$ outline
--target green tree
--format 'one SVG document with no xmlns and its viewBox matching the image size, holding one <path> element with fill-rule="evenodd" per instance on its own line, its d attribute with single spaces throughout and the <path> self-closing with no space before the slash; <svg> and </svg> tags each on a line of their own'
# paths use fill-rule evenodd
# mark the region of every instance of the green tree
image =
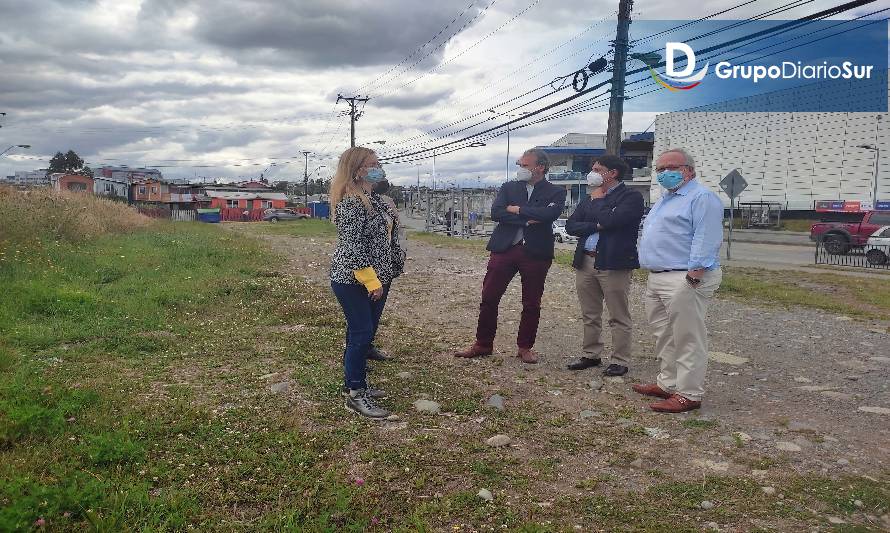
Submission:
<svg viewBox="0 0 890 533">
<path fill-rule="evenodd" d="M 79 174 L 92 178 L 94 175 L 93 171 L 87 166 L 85 166 L 83 159 L 78 156 L 73 150 L 69 150 L 66 154 L 58 151 L 51 160 L 46 175 L 48 176 L 54 173 L 60 173 Z"/>
<path fill-rule="evenodd" d="M 397 205 L 399 205 L 405 202 L 405 198 L 402 186 L 392 186 L 387 193 L 393 200 Z"/>
</svg>

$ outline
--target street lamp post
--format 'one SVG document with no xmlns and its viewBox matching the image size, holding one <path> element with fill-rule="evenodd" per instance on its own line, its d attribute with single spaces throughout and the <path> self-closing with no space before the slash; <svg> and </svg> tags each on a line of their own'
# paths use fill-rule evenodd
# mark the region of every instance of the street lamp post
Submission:
<svg viewBox="0 0 890 533">
<path fill-rule="evenodd" d="M 304 180 L 304 204 L 308 209 L 308 177 L 314 175 L 319 170 L 326 167 L 326 165 L 321 165 L 317 167 L 312 171 L 308 173 Z"/>
<path fill-rule="evenodd" d="M 857 146 L 859 148 L 870 150 L 875 152 L 875 161 L 874 178 L 872 200 L 872 209 L 877 209 L 878 199 L 878 186 L 879 166 L 880 150 L 877 146 L 865 144 Z"/>
<path fill-rule="evenodd" d="M 506 159 L 505 176 L 505 180 L 509 181 L 510 177 L 510 133 L 511 131 L 510 124 L 507 124 L 507 152 Z M 502 116 L 506 118 L 515 118 L 527 114 L 527 112 L 522 112 L 518 114 L 509 114 L 498 112 L 493 109 L 489 109 L 488 111 L 498 116 Z"/>
<path fill-rule="evenodd" d="M 1 152 L 0 151 L 0 156 L 4 155 L 11 150 L 15 148 L 31 149 L 31 145 L 23 144 L 18 144 L 16 145 L 12 145 L 7 148 Z"/>
<path fill-rule="evenodd" d="M 435 191 L 436 189 L 436 176 L 437 178 L 436 169 L 436 160 L 435 149 L 433 149 L 432 160 L 433 165 L 432 172 L 432 190 Z M 428 148 L 424 146 L 420 146 L 419 149 L 423 150 L 427 150 Z"/>
<path fill-rule="evenodd" d="M 304 206 L 308 208 L 308 155 L 313 152 L 307 151 L 300 152 L 304 155 L 305 162 L 304 169 Z"/>
<path fill-rule="evenodd" d="M 420 169 L 421 163 L 415 163 L 414 165 L 416 168 L 417 173 L 417 177 L 416 192 L 415 197 L 412 198 L 411 214 L 412 218 L 415 214 L 415 204 L 419 201 L 420 195 Z"/>
</svg>

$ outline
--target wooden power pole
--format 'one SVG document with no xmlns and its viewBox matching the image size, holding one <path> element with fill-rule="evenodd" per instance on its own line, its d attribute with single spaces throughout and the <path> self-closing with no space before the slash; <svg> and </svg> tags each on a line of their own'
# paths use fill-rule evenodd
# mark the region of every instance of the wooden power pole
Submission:
<svg viewBox="0 0 890 533">
<path fill-rule="evenodd" d="M 627 59 L 629 44 L 629 30 L 633 0 L 620 0 L 619 5 L 617 33 L 614 45 L 615 51 L 613 65 L 613 73 L 606 142 L 606 153 L 620 155 L 620 148 L 622 139 L 623 119 L 623 107 L 625 94 L 625 80 Z"/>
<path fill-rule="evenodd" d="M 350 146 L 355 148 L 355 122 L 362 116 L 363 112 L 361 111 L 356 112 L 356 102 L 366 103 L 369 99 L 368 97 L 362 98 L 357 96 L 349 97 L 345 97 L 339 94 L 338 93 L 337 104 L 342 100 L 348 102 L 350 106 L 349 112 L 347 113 L 350 117 Z"/>
</svg>

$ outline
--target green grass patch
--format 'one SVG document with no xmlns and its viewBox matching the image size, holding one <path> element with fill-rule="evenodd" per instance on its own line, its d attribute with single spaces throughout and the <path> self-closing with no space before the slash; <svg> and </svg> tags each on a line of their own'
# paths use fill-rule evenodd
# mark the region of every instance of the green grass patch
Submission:
<svg viewBox="0 0 890 533">
<path fill-rule="evenodd" d="M 435 233 L 427 232 L 413 231 L 409 233 L 409 239 L 432 245 L 471 250 L 483 253 L 488 253 L 485 249 L 487 245 L 487 240 L 478 238 L 468 239 L 457 238 Z"/>
<path fill-rule="evenodd" d="M 329 220 L 323 219 L 303 219 L 299 220 L 280 221 L 276 223 L 268 222 L 251 223 L 250 231 L 257 233 L 268 235 L 280 235 L 298 237 L 336 237 L 336 227 Z"/>
<path fill-rule="evenodd" d="M 750 529 L 749 516 L 780 529 L 810 529 L 822 523 L 805 508 L 840 514 L 858 525 L 863 512 L 886 513 L 887 484 L 856 479 L 792 478 L 778 489 L 789 503 L 780 508 L 750 479 L 712 478 L 673 482 L 652 473 L 639 491 L 622 492 L 609 484 L 638 455 L 624 443 L 644 438 L 639 432 L 604 426 L 593 431 L 534 399 L 513 399 L 504 413 L 484 408 L 487 385 L 474 374 L 429 362 L 442 351 L 430 332 L 402 326 L 395 317 L 383 330 L 381 344 L 397 355 L 395 363 L 375 366 L 371 377 L 393 394 L 384 402 L 404 419 L 386 428 L 345 414 L 339 396 L 344 319 L 328 292 L 271 267 L 283 262 L 244 232 L 222 226 L 179 223 L 155 225 L 149 230 L 98 237 L 78 243 L 44 243 L 4 255 L 0 267 L 6 290 L 0 293 L 0 531 L 52 530 L 437 531 L 453 530 L 568 531 L 578 524 L 605 530 L 693 531 L 712 520 L 739 530 Z M 575 462 L 583 453 L 614 453 L 614 476 L 576 471 Z M 444 407 L 441 416 L 414 416 L 410 402 L 428 393 Z M 277 228 L 306 230 L 297 239 L 332 236 L 331 225 L 299 226 L 303 221 Z M 518 445 L 493 450 L 484 440 L 495 433 L 510 434 Z M 290 394 L 272 394 L 269 386 L 282 380 L 292 384 Z M 482 486 L 494 492 L 494 502 L 483 502 L 476 494 Z M 637 417 L 635 408 L 615 409 L 615 417 Z M 703 498 L 717 503 L 708 513 L 696 507 Z"/>
<path fill-rule="evenodd" d="M 789 219 L 781 221 L 781 229 L 785 231 L 802 232 L 809 233 L 812 225 L 819 222 L 819 220 L 805 219 Z"/>
<path fill-rule="evenodd" d="M 743 269 L 730 267 L 725 269 L 725 274 L 720 289 L 721 294 L 777 305 L 809 307 L 840 314 L 885 320 L 890 320 L 890 281 L 877 277 L 857 277 L 834 274 L 822 274 L 788 271 L 769 271 L 757 269 Z"/>
<path fill-rule="evenodd" d="M 691 419 L 687 419 L 682 422 L 683 427 L 694 429 L 709 429 L 717 427 L 719 425 L 718 422 L 710 420 Z"/>
</svg>

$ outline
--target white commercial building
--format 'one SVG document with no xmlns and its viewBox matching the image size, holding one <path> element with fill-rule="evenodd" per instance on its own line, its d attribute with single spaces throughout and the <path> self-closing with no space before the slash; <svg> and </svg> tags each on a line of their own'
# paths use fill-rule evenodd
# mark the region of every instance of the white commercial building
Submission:
<svg viewBox="0 0 890 533">
<path fill-rule="evenodd" d="M 818 201 L 847 202 L 847 211 L 870 210 L 874 199 L 876 160 L 878 164 L 877 201 L 890 201 L 890 117 L 889 113 L 813 112 L 741 112 L 731 110 L 741 101 L 729 101 L 700 111 L 692 110 L 662 114 L 655 121 L 655 156 L 670 148 L 685 148 L 696 160 L 698 177 L 706 185 L 719 194 L 728 207 L 729 199 L 719 187 L 719 181 L 733 169 L 738 169 L 750 186 L 739 197 L 740 202 L 775 202 L 787 210 L 815 210 Z M 825 98 L 816 85 L 793 89 L 797 98 Z M 664 192 L 657 183 L 652 171 L 652 202 Z M 752 98 L 776 98 L 775 93 Z M 752 105 L 749 100 L 744 103 L 748 110 Z"/>
<path fill-rule="evenodd" d="M 25 187 L 47 186 L 51 183 L 44 170 L 37 170 L 33 171 L 16 171 L 14 176 L 9 177 L 8 182 L 16 186 Z"/>
</svg>

